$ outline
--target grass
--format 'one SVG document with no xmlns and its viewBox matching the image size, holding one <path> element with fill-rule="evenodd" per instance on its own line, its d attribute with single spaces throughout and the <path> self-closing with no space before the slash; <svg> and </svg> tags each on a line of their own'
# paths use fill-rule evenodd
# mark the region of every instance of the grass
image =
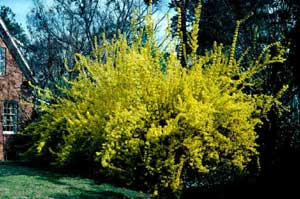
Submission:
<svg viewBox="0 0 300 199">
<path fill-rule="evenodd" d="M 103 184 L 97 185 L 93 180 L 79 177 L 72 177 L 56 173 L 41 170 L 15 164 L 14 163 L 0 162 L 0 198 L 3 199 L 97 199 L 134 199 L 151 198 L 143 193 L 123 188 L 116 187 L 108 184 Z"/>
</svg>

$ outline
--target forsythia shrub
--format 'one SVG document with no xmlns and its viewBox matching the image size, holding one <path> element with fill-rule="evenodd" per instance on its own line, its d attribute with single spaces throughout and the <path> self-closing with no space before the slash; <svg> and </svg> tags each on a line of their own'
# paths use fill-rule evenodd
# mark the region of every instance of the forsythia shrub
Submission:
<svg viewBox="0 0 300 199">
<path fill-rule="evenodd" d="M 76 55 L 76 67 L 79 73 L 77 79 L 68 82 L 72 87 L 63 90 L 65 96 L 57 98 L 49 93 L 48 97 L 55 100 L 55 104 L 42 103 L 40 108 L 44 111 L 44 115 L 37 121 L 29 126 L 27 130 L 32 131 L 38 141 L 31 149 L 35 154 L 44 155 L 50 155 L 56 164 L 63 165 L 77 158 L 78 154 L 86 159 L 87 163 L 97 162 L 112 175 L 116 173 L 125 177 L 129 183 L 136 183 L 141 184 L 148 190 L 156 194 L 161 190 L 170 189 L 175 192 L 179 191 L 186 185 L 184 179 L 184 172 L 188 170 L 198 174 L 205 174 L 220 168 L 243 170 L 253 158 L 258 155 L 256 140 L 258 136 L 254 130 L 262 124 L 262 120 L 273 105 L 282 106 L 278 100 L 283 90 L 279 92 L 277 96 L 251 92 L 251 87 L 255 86 L 257 78 L 253 77 L 271 63 L 284 61 L 283 57 L 284 51 L 278 43 L 268 46 L 257 59 L 248 61 L 246 65 L 242 64 L 243 56 L 237 60 L 234 56 L 238 27 L 235 34 L 230 55 L 226 54 L 222 45 L 215 44 L 214 49 L 201 56 L 196 54 L 197 48 L 197 34 L 193 33 L 191 40 L 192 53 L 188 57 L 189 69 L 181 66 L 180 61 L 176 54 L 174 41 L 169 43 L 167 52 L 160 50 L 156 44 L 151 23 L 149 23 L 145 31 L 133 31 L 130 42 L 126 40 L 126 36 L 120 34 L 111 41 L 104 40 L 103 44 L 95 49 L 91 57 Z M 270 55 L 270 48 L 277 48 L 276 54 Z M 193 31 L 197 31 L 197 26 L 193 26 Z"/>
</svg>

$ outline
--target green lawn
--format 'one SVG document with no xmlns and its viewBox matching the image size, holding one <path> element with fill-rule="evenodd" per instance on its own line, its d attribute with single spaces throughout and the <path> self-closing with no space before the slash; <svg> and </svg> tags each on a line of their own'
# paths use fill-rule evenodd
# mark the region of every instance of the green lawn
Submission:
<svg viewBox="0 0 300 199">
<path fill-rule="evenodd" d="M 142 193 L 123 188 L 119 188 L 108 184 L 103 184 L 99 185 L 95 184 L 93 180 L 77 177 L 71 177 L 60 174 L 50 172 L 17 165 L 12 163 L 0 162 L 0 198 L 3 199 L 81 199 L 86 198 L 97 199 L 125 199 L 129 198 L 136 199 L 149 198 L 148 196 Z"/>
</svg>

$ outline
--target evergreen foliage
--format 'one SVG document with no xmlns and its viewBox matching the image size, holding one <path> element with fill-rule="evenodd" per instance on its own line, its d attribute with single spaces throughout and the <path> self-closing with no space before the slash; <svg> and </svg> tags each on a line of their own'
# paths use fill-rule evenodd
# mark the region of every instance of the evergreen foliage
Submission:
<svg viewBox="0 0 300 199">
<path fill-rule="evenodd" d="M 28 39 L 24 31 L 24 30 L 19 23 L 17 23 L 15 18 L 15 14 L 10 8 L 5 6 L 1 6 L 0 9 L 0 16 L 3 21 L 4 21 L 12 36 L 24 45 L 28 45 Z"/>
<path fill-rule="evenodd" d="M 283 62 L 285 51 L 278 42 L 265 48 L 257 58 L 246 63 L 243 62 L 243 56 L 237 59 L 234 53 L 240 21 L 238 23 L 230 54 L 228 54 L 221 44 L 214 43 L 214 48 L 203 55 L 197 55 L 197 33 L 191 34 L 191 43 L 192 53 L 186 57 L 188 68 L 182 67 L 180 58 L 176 55 L 176 40 L 169 41 L 168 52 L 161 51 L 157 46 L 153 34 L 153 24 L 148 16 L 145 30 L 133 31 L 131 36 L 132 42 L 128 42 L 125 35 L 120 34 L 111 41 L 105 40 L 101 46 L 96 46 L 91 57 L 76 54 L 76 69 L 79 75 L 76 79 L 68 81 L 70 88 L 62 88 L 64 95 L 58 97 L 50 92 L 41 92 L 45 100 L 39 107 L 44 113 L 41 118 L 27 127 L 26 131 L 32 133 L 35 143 L 27 152 L 28 156 L 42 158 L 60 166 L 79 164 L 101 165 L 101 171 L 109 174 L 122 176 L 129 183 L 138 184 L 155 195 L 164 190 L 171 190 L 176 193 L 187 187 L 188 180 L 184 174 L 191 172 L 201 175 L 221 169 L 243 171 L 251 160 L 258 156 L 256 128 L 260 126 L 272 107 L 277 107 L 280 111 L 284 109 L 279 100 L 286 87 L 279 91 L 277 96 L 260 93 L 251 94 L 251 89 L 261 82 L 255 76 L 272 63 Z M 48 104 L 49 99 L 54 103 Z"/>
</svg>

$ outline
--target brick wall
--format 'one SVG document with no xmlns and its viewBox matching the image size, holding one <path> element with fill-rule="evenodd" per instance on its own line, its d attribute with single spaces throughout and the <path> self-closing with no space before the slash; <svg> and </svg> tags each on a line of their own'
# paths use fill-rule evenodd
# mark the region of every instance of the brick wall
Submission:
<svg viewBox="0 0 300 199">
<path fill-rule="evenodd" d="M 7 137 L 6 135 L 3 135 L 2 128 L 2 120 L 3 104 L 5 100 L 13 100 L 18 102 L 18 124 L 22 124 L 30 115 L 32 109 L 30 103 L 22 102 L 21 87 L 23 83 L 26 79 L 25 78 L 9 50 L 1 38 L 0 39 L 0 47 L 4 47 L 6 50 L 6 74 L 3 76 L 0 75 L 0 160 L 4 160 L 5 156 L 5 147 L 3 146 L 10 147 L 6 145 Z"/>
</svg>

